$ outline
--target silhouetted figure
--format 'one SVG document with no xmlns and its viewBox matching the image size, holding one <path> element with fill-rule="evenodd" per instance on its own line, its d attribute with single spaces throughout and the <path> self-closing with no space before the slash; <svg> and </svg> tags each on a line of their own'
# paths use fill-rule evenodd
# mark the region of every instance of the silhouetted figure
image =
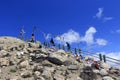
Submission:
<svg viewBox="0 0 120 80">
<path fill-rule="evenodd" d="M 30 42 L 35 42 L 34 36 L 33 32 L 30 40 Z"/>
<path fill-rule="evenodd" d="M 71 47 L 69 43 L 67 42 L 66 42 L 68 50 L 69 52 L 71 48 Z"/>
<path fill-rule="evenodd" d="M 50 43 L 53 45 L 51 46 L 55 46 L 55 44 L 53 38 L 51 38 Z"/>
</svg>

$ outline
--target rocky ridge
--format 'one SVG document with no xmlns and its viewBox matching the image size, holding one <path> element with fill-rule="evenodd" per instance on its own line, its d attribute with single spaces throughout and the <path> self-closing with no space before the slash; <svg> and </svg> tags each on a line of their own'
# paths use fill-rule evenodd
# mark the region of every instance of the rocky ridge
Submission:
<svg viewBox="0 0 120 80">
<path fill-rule="evenodd" d="M 75 57 L 73 55 L 67 56 L 66 57 L 66 52 L 63 50 L 55 50 L 51 48 L 46 48 L 39 42 L 32 43 L 30 42 L 25 42 L 19 39 L 12 37 L 0 37 L 0 80 L 120 80 L 120 70 L 118 69 L 110 69 L 111 67 L 107 64 L 101 61 L 99 66 L 102 68 L 100 69 L 95 68 L 95 66 L 88 62 L 87 59 L 91 57 L 87 56 L 89 57 L 86 56 L 85 60 L 84 60 L 81 62 L 76 61 Z M 90 59 L 93 60 L 93 59 L 94 58 Z M 43 47 L 40 47 L 41 46 Z"/>
</svg>

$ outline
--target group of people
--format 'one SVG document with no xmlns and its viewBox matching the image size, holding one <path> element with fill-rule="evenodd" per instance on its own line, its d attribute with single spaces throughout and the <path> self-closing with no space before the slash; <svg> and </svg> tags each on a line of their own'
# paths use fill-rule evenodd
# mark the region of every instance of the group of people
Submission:
<svg viewBox="0 0 120 80">
<path fill-rule="evenodd" d="M 66 43 L 68 51 L 70 51 L 71 47 L 69 43 L 67 41 Z M 55 43 L 52 37 L 50 41 L 50 44 L 51 42 L 52 46 L 55 46 Z"/>
<path fill-rule="evenodd" d="M 31 35 L 31 39 L 30 37 L 29 42 L 35 42 L 35 38 L 34 31 Z M 69 42 L 65 42 L 65 43 L 67 47 L 68 52 L 71 52 L 71 46 Z M 22 29 L 20 32 L 21 39 L 24 39 L 24 34 L 25 32 L 23 28 Z M 82 56 L 77 54 L 75 54 L 76 60 L 79 61 L 82 59 Z M 55 43 L 53 38 L 50 39 L 50 44 L 54 47 L 55 47 Z M 44 47 L 45 46 L 48 44 L 44 43 Z"/>
</svg>

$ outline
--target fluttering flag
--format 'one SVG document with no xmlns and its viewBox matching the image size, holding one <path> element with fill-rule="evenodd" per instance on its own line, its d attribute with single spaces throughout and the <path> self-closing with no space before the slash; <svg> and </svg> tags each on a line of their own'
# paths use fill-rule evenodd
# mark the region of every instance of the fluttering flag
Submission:
<svg viewBox="0 0 120 80">
<path fill-rule="evenodd" d="M 20 32 L 20 37 L 23 41 L 24 40 L 24 36 L 25 32 L 23 27 Z"/>
<path fill-rule="evenodd" d="M 23 27 L 20 32 L 20 35 L 24 35 L 25 32 Z"/>
</svg>

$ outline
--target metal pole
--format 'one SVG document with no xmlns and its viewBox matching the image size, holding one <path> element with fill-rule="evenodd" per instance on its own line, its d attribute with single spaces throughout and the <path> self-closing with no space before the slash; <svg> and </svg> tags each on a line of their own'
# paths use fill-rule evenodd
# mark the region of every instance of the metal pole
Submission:
<svg viewBox="0 0 120 80">
<path fill-rule="evenodd" d="M 58 49 L 61 49 L 61 45 L 59 43 L 58 45 Z"/>
<path fill-rule="evenodd" d="M 77 54 L 77 49 L 75 47 L 75 54 Z"/>
<path fill-rule="evenodd" d="M 50 48 L 50 44 L 49 41 L 47 46 L 49 47 L 47 48 Z"/>
<path fill-rule="evenodd" d="M 106 63 L 106 57 L 107 56 L 103 55 L 104 62 Z"/>
<path fill-rule="evenodd" d="M 81 49 L 78 49 L 80 55 L 81 53 L 82 55 L 82 53 Z"/>
<path fill-rule="evenodd" d="M 62 47 L 64 51 L 65 49 L 64 44 Z"/>
<path fill-rule="evenodd" d="M 101 62 L 102 60 L 102 54 L 99 54 L 99 58 Z"/>
</svg>

